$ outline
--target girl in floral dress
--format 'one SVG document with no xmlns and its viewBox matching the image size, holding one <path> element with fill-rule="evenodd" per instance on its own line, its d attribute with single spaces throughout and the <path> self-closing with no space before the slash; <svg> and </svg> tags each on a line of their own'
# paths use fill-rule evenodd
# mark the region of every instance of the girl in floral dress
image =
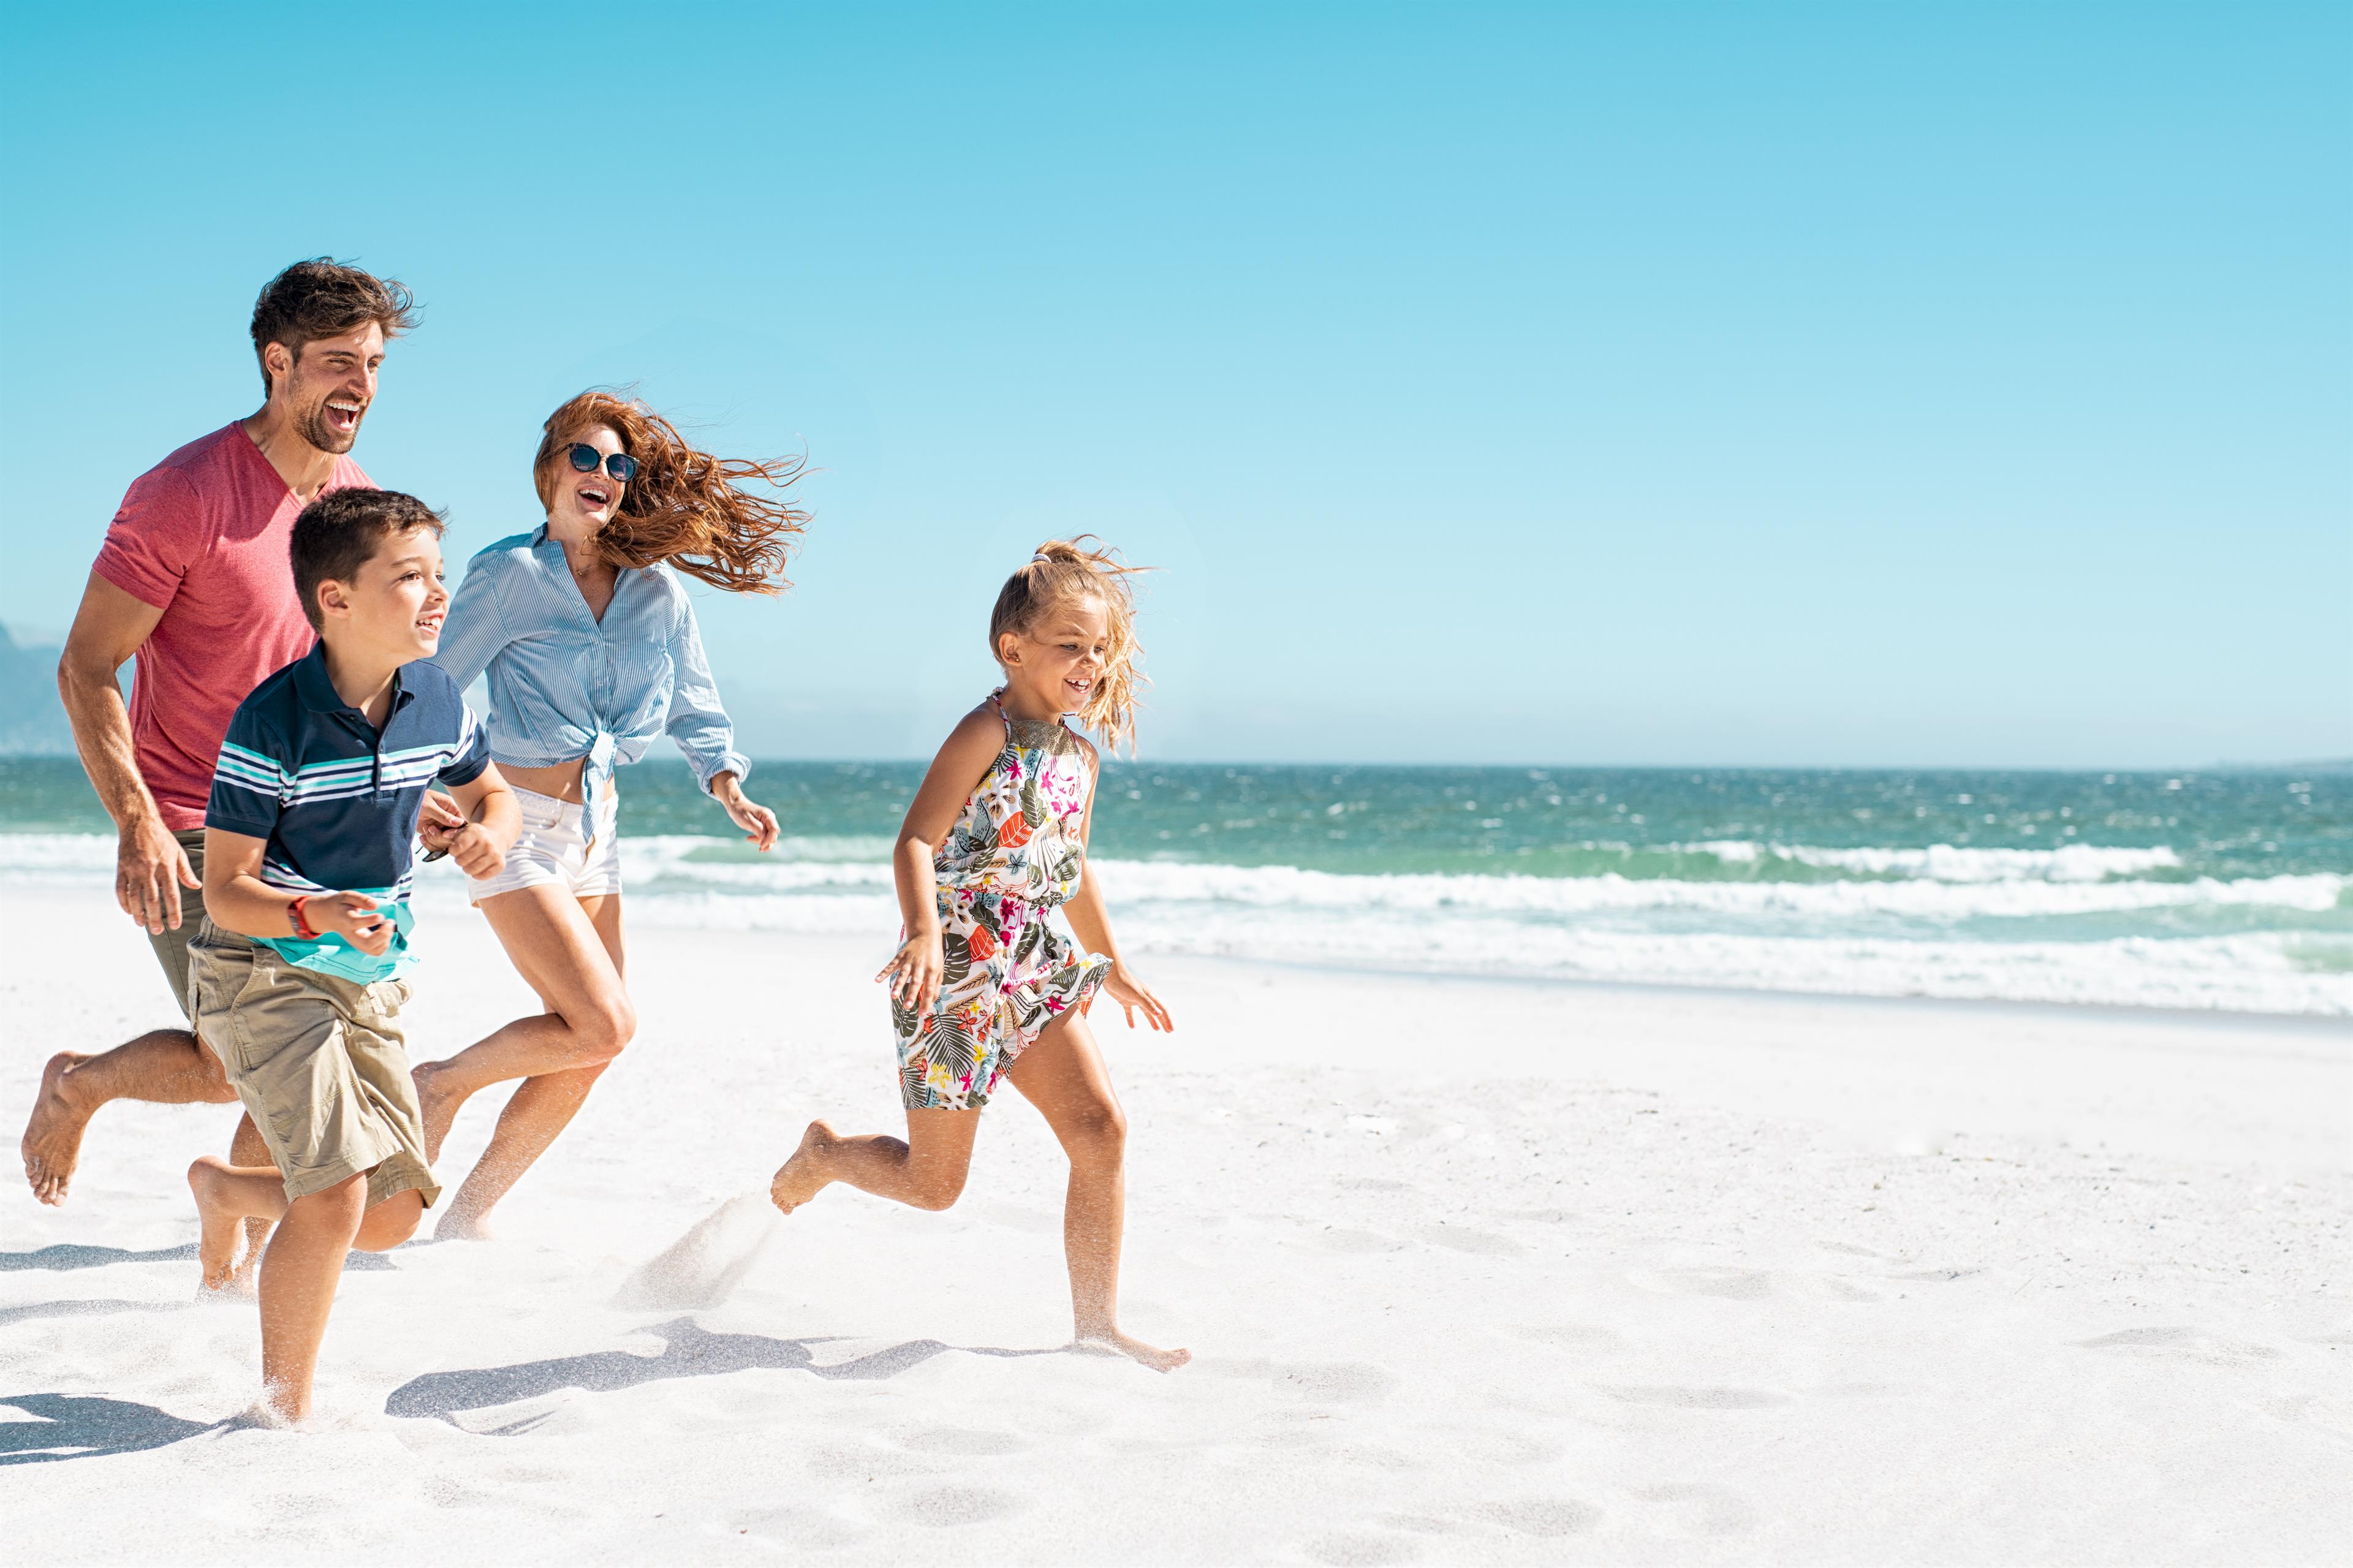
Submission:
<svg viewBox="0 0 2353 1568">
<path fill-rule="evenodd" d="M 1005 683 L 964 717 L 940 751 L 904 819 L 893 858 L 904 940 L 877 979 L 888 984 L 908 1136 L 844 1136 L 815 1121 L 771 1184 L 773 1201 L 788 1214 L 836 1181 L 924 1209 L 947 1209 L 964 1190 L 981 1110 L 1008 1079 L 1041 1111 L 1071 1163 L 1063 1225 L 1077 1343 L 1116 1351 L 1165 1372 L 1186 1363 L 1189 1352 L 1155 1348 L 1120 1331 L 1115 1316 L 1123 1222 L 1124 1118 L 1084 1016 L 1098 989 L 1156 1031 L 1174 1027 L 1167 1010 L 1121 961 L 1098 886 L 1083 874 L 1098 752 L 1062 721 L 1071 712 L 1112 747 L 1133 739 L 1134 638 L 1127 566 L 1081 541 L 1049 541 L 1002 588 L 990 621 L 990 643 Z M 1060 906 L 1077 943 L 1048 923 Z"/>
</svg>

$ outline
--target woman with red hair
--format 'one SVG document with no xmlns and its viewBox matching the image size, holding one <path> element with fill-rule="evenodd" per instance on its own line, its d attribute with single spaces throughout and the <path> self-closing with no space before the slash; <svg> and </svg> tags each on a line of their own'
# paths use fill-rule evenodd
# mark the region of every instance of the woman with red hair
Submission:
<svg viewBox="0 0 2353 1568">
<path fill-rule="evenodd" d="M 667 731 L 707 793 L 762 852 L 776 841 L 776 816 L 743 794 L 747 767 L 718 696 L 681 575 L 732 592 L 774 593 L 786 585 L 781 568 L 807 516 L 774 492 L 798 477 L 800 462 L 726 460 L 698 450 L 642 403 L 595 390 L 568 400 L 547 419 L 533 468 L 544 523 L 480 552 L 450 604 L 438 659 L 462 689 L 488 675 L 490 750 L 523 805 L 524 829 L 498 876 L 469 884 L 471 897 L 543 1005 L 451 1058 L 416 1069 L 430 1162 L 468 1097 L 494 1083 L 522 1078 L 484 1152 L 436 1230 L 440 1238 L 483 1237 L 488 1214 L 568 1123 L 599 1075 L 633 1036 L 636 1019 L 626 990 L 614 773 Z"/>
</svg>

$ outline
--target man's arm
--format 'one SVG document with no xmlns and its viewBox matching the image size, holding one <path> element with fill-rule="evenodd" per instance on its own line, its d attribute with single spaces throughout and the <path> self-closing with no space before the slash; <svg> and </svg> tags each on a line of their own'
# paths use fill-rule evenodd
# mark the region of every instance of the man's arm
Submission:
<svg viewBox="0 0 2353 1568">
<path fill-rule="evenodd" d="M 128 713 L 115 675 L 149 637 L 164 613 L 92 572 L 58 664 L 58 681 L 81 761 L 97 794 L 119 829 L 117 898 L 125 912 L 153 933 L 181 925 L 181 889 L 199 886 L 185 855 L 162 821 L 155 802 L 138 772 Z"/>
</svg>

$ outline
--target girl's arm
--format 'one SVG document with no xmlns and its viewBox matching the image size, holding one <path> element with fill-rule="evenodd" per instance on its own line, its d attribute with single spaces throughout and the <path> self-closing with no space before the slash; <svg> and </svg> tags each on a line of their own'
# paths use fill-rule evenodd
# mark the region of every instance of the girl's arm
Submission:
<svg viewBox="0 0 2353 1568">
<path fill-rule="evenodd" d="M 207 917 L 215 926 L 250 937 L 290 938 L 300 935 L 293 915 L 298 895 L 269 888 L 259 879 L 267 840 L 208 826 L 206 830 L 203 895 Z M 356 892 L 325 892 L 299 898 L 307 924 L 314 933 L 339 932 L 362 952 L 379 956 L 389 947 L 395 929 L 373 899 Z"/>
<path fill-rule="evenodd" d="M 1086 951 L 1112 958 L 1112 967 L 1104 982 L 1104 992 L 1121 1005 L 1131 1029 L 1140 1008 L 1148 1026 L 1155 1031 L 1173 1031 L 1173 1020 L 1166 1005 L 1128 970 L 1118 951 L 1099 882 L 1082 869 L 1078 888 L 1063 908 L 1073 933 Z M 1083 855 L 1089 841 L 1095 791 L 1091 790 L 1078 836 Z M 1091 744 L 1087 748 L 1089 765 L 1100 783 L 1100 762 Z"/>
<path fill-rule="evenodd" d="M 780 832 L 775 813 L 745 797 L 740 784 L 749 769 L 749 761 L 735 750 L 732 723 L 723 708 L 690 602 L 680 590 L 679 614 L 670 642 L 674 683 L 664 727 L 695 771 L 699 782 L 762 853 L 773 847 Z"/>
<path fill-rule="evenodd" d="M 893 853 L 894 878 L 907 937 L 876 980 L 887 982 L 900 1005 L 920 1012 L 927 1011 L 937 997 L 944 972 L 934 857 L 975 791 L 1005 747 L 1004 728 L 994 709 L 983 703 L 964 718 L 938 752 L 905 816 Z"/>
</svg>

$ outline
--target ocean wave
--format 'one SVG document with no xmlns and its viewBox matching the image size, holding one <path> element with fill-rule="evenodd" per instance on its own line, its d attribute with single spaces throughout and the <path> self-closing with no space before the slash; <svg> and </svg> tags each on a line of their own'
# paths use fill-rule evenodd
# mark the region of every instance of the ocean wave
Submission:
<svg viewBox="0 0 2353 1568">
<path fill-rule="evenodd" d="M 2043 850 L 1941 845 L 1913 848 L 1867 847 L 1833 848 L 1734 840 L 1670 846 L 1671 852 L 1710 855 L 1728 865 L 1757 865 L 1775 860 L 1880 878 L 1903 877 L 1936 881 L 1970 884 L 2005 881 L 2094 882 L 2180 868 L 2179 854 L 2168 847 L 2133 847 L 2073 844 Z"/>
</svg>

